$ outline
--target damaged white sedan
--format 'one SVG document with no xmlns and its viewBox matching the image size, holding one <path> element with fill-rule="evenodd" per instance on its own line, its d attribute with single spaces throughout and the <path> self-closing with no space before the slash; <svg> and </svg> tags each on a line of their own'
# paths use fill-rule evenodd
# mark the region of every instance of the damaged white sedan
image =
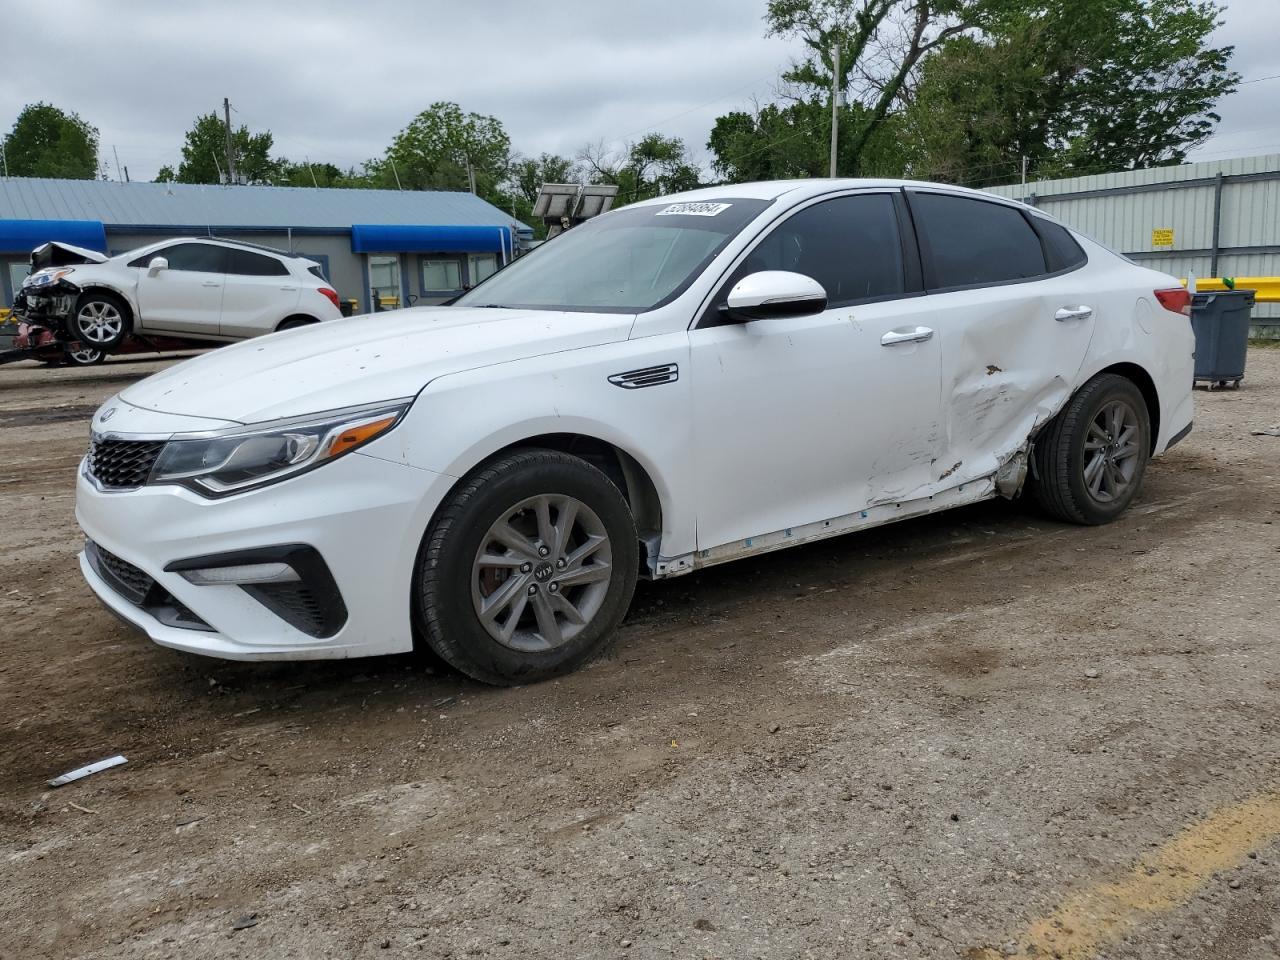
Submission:
<svg viewBox="0 0 1280 960">
<path fill-rule="evenodd" d="M 133 384 L 97 412 L 78 484 L 77 518 L 89 539 L 80 566 L 107 606 L 167 647 L 241 660 L 346 657 L 407 651 L 422 642 L 469 676 L 500 685 L 558 676 L 600 653 L 625 615 L 637 576 L 655 578 L 1028 489 L 1054 517 L 1088 525 L 1113 520 L 1135 497 L 1147 462 L 1190 431 L 1193 340 L 1187 294 L 1172 277 L 1139 267 L 1022 204 L 958 188 L 891 181 L 816 180 L 729 186 L 633 205 L 575 227 L 490 278 L 454 304 L 333 322 L 230 347 Z"/>
</svg>

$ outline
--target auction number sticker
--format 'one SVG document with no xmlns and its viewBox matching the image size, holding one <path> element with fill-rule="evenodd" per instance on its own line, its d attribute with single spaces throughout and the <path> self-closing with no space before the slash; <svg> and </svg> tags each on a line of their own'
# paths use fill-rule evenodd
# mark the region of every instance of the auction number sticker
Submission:
<svg viewBox="0 0 1280 960">
<path fill-rule="evenodd" d="M 655 216 L 676 215 L 713 217 L 730 208 L 733 204 L 720 202 L 683 202 L 671 204 L 659 211 Z"/>
</svg>

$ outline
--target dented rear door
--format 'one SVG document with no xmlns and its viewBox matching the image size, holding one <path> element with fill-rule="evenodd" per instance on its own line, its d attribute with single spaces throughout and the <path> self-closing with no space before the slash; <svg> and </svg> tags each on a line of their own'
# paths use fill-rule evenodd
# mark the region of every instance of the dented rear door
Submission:
<svg viewBox="0 0 1280 960">
<path fill-rule="evenodd" d="M 934 477 L 938 490 L 990 476 L 1025 445 L 1031 434 L 1065 404 L 1088 350 L 1097 314 L 1086 268 L 1049 274 L 1040 240 L 1022 211 L 1015 207 L 952 195 L 942 200 L 914 191 L 910 198 L 925 264 L 926 282 L 933 290 L 923 302 L 941 344 L 944 435 Z"/>
</svg>

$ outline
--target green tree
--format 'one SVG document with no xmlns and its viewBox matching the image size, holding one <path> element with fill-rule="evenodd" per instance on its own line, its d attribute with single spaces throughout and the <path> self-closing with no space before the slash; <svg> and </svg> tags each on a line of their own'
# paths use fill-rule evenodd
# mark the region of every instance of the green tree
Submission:
<svg viewBox="0 0 1280 960">
<path fill-rule="evenodd" d="M 982 23 L 993 4 L 1018 0 L 768 0 L 765 17 L 769 35 L 801 41 L 807 54 L 783 74 L 782 79 L 794 92 L 789 98 L 806 104 L 805 116 L 824 102 L 829 112 L 834 63 L 833 49 L 839 49 L 839 73 L 835 86 L 848 108 L 840 113 L 838 157 L 842 175 L 865 174 L 867 156 L 883 153 L 885 144 L 873 147 L 873 141 L 884 138 L 882 128 L 908 91 L 908 83 L 922 58 L 951 38 L 964 34 Z M 822 130 L 829 139 L 831 126 L 828 118 Z"/>
<path fill-rule="evenodd" d="M 455 102 L 436 102 L 420 113 L 396 135 L 383 158 L 369 162 L 368 168 L 377 185 L 383 187 L 428 190 L 467 190 L 470 186 L 469 171 L 474 174 L 477 194 L 494 203 L 503 199 L 501 187 L 507 176 L 511 153 L 510 140 L 500 121 L 493 117 L 464 112 Z"/>
<path fill-rule="evenodd" d="M 953 39 L 926 60 L 904 127 L 913 155 L 911 170 L 920 176 L 981 185 L 1014 180 L 1025 156 L 1030 176 L 1047 177 L 1084 174 L 1182 162 L 1190 149 L 1208 139 L 1219 119 L 1214 105 L 1237 86 L 1239 76 L 1228 68 L 1233 48 L 1208 45 L 1222 10 L 1205 0 L 1025 0 L 1003 8 L 982 37 Z"/>
<path fill-rule="evenodd" d="M 562 156 L 547 153 L 543 153 L 537 158 L 514 157 L 511 162 L 509 178 L 510 189 L 517 199 L 525 201 L 531 209 L 544 183 L 571 183 L 578 182 L 580 174 L 574 161 Z"/>
<path fill-rule="evenodd" d="M 370 178 L 364 173 L 353 168 L 345 170 L 329 162 L 292 161 L 282 157 L 276 159 L 273 184 L 286 186 L 332 188 L 357 188 L 373 186 Z"/>
<path fill-rule="evenodd" d="M 640 140 L 629 144 L 621 154 L 610 153 L 602 144 L 585 146 L 578 154 L 587 176 L 593 183 L 612 184 L 619 186 L 617 206 L 671 193 L 694 189 L 700 184 L 700 171 L 690 155 L 682 139 L 651 133 Z"/>
<path fill-rule="evenodd" d="M 24 107 L 3 142 L 5 162 L 9 175 L 16 177 L 44 177 L 78 179 L 95 179 L 98 174 L 98 130 L 73 112 L 64 111 L 50 104 L 40 102 Z"/>
<path fill-rule="evenodd" d="M 186 135 L 182 149 L 182 160 L 175 173 L 170 167 L 162 167 L 156 179 L 162 183 L 167 176 L 178 183 L 201 183 L 210 184 L 223 182 L 229 173 L 226 146 L 226 134 L 224 124 L 215 111 L 198 117 Z M 253 135 L 245 125 L 232 130 L 232 146 L 238 179 L 245 183 L 261 184 L 273 182 L 278 173 L 275 161 L 270 156 L 274 136 L 268 131 Z"/>
</svg>

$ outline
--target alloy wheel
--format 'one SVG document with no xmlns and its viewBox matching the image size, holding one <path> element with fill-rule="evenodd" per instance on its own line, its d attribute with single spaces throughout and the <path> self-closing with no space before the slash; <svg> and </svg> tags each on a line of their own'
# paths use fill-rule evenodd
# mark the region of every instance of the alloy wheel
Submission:
<svg viewBox="0 0 1280 960">
<path fill-rule="evenodd" d="M 1099 503 L 1109 503 L 1122 498 L 1132 484 L 1140 462 L 1140 430 L 1138 413 L 1127 401 L 1117 399 L 1106 403 L 1089 423 L 1084 445 L 1083 474 L 1084 485 L 1090 496 Z"/>
<path fill-rule="evenodd" d="M 471 590 L 475 614 L 490 636 L 511 649 L 528 652 L 550 651 L 568 642 L 589 625 L 606 601 L 612 575 L 612 549 L 604 524 L 590 507 L 573 497 L 562 495 L 541 495 L 521 501 L 496 519 L 482 539 L 473 562 Z"/>
<path fill-rule="evenodd" d="M 76 364 L 83 365 L 91 365 L 97 363 L 102 356 L 102 351 L 96 348 L 87 348 L 82 346 L 68 351 L 68 355 Z"/>
<path fill-rule="evenodd" d="M 111 343 L 119 337 L 123 327 L 123 318 L 120 311 L 114 304 L 104 301 L 89 301 L 82 306 L 77 316 L 76 323 L 79 339 L 98 344 Z"/>
</svg>

